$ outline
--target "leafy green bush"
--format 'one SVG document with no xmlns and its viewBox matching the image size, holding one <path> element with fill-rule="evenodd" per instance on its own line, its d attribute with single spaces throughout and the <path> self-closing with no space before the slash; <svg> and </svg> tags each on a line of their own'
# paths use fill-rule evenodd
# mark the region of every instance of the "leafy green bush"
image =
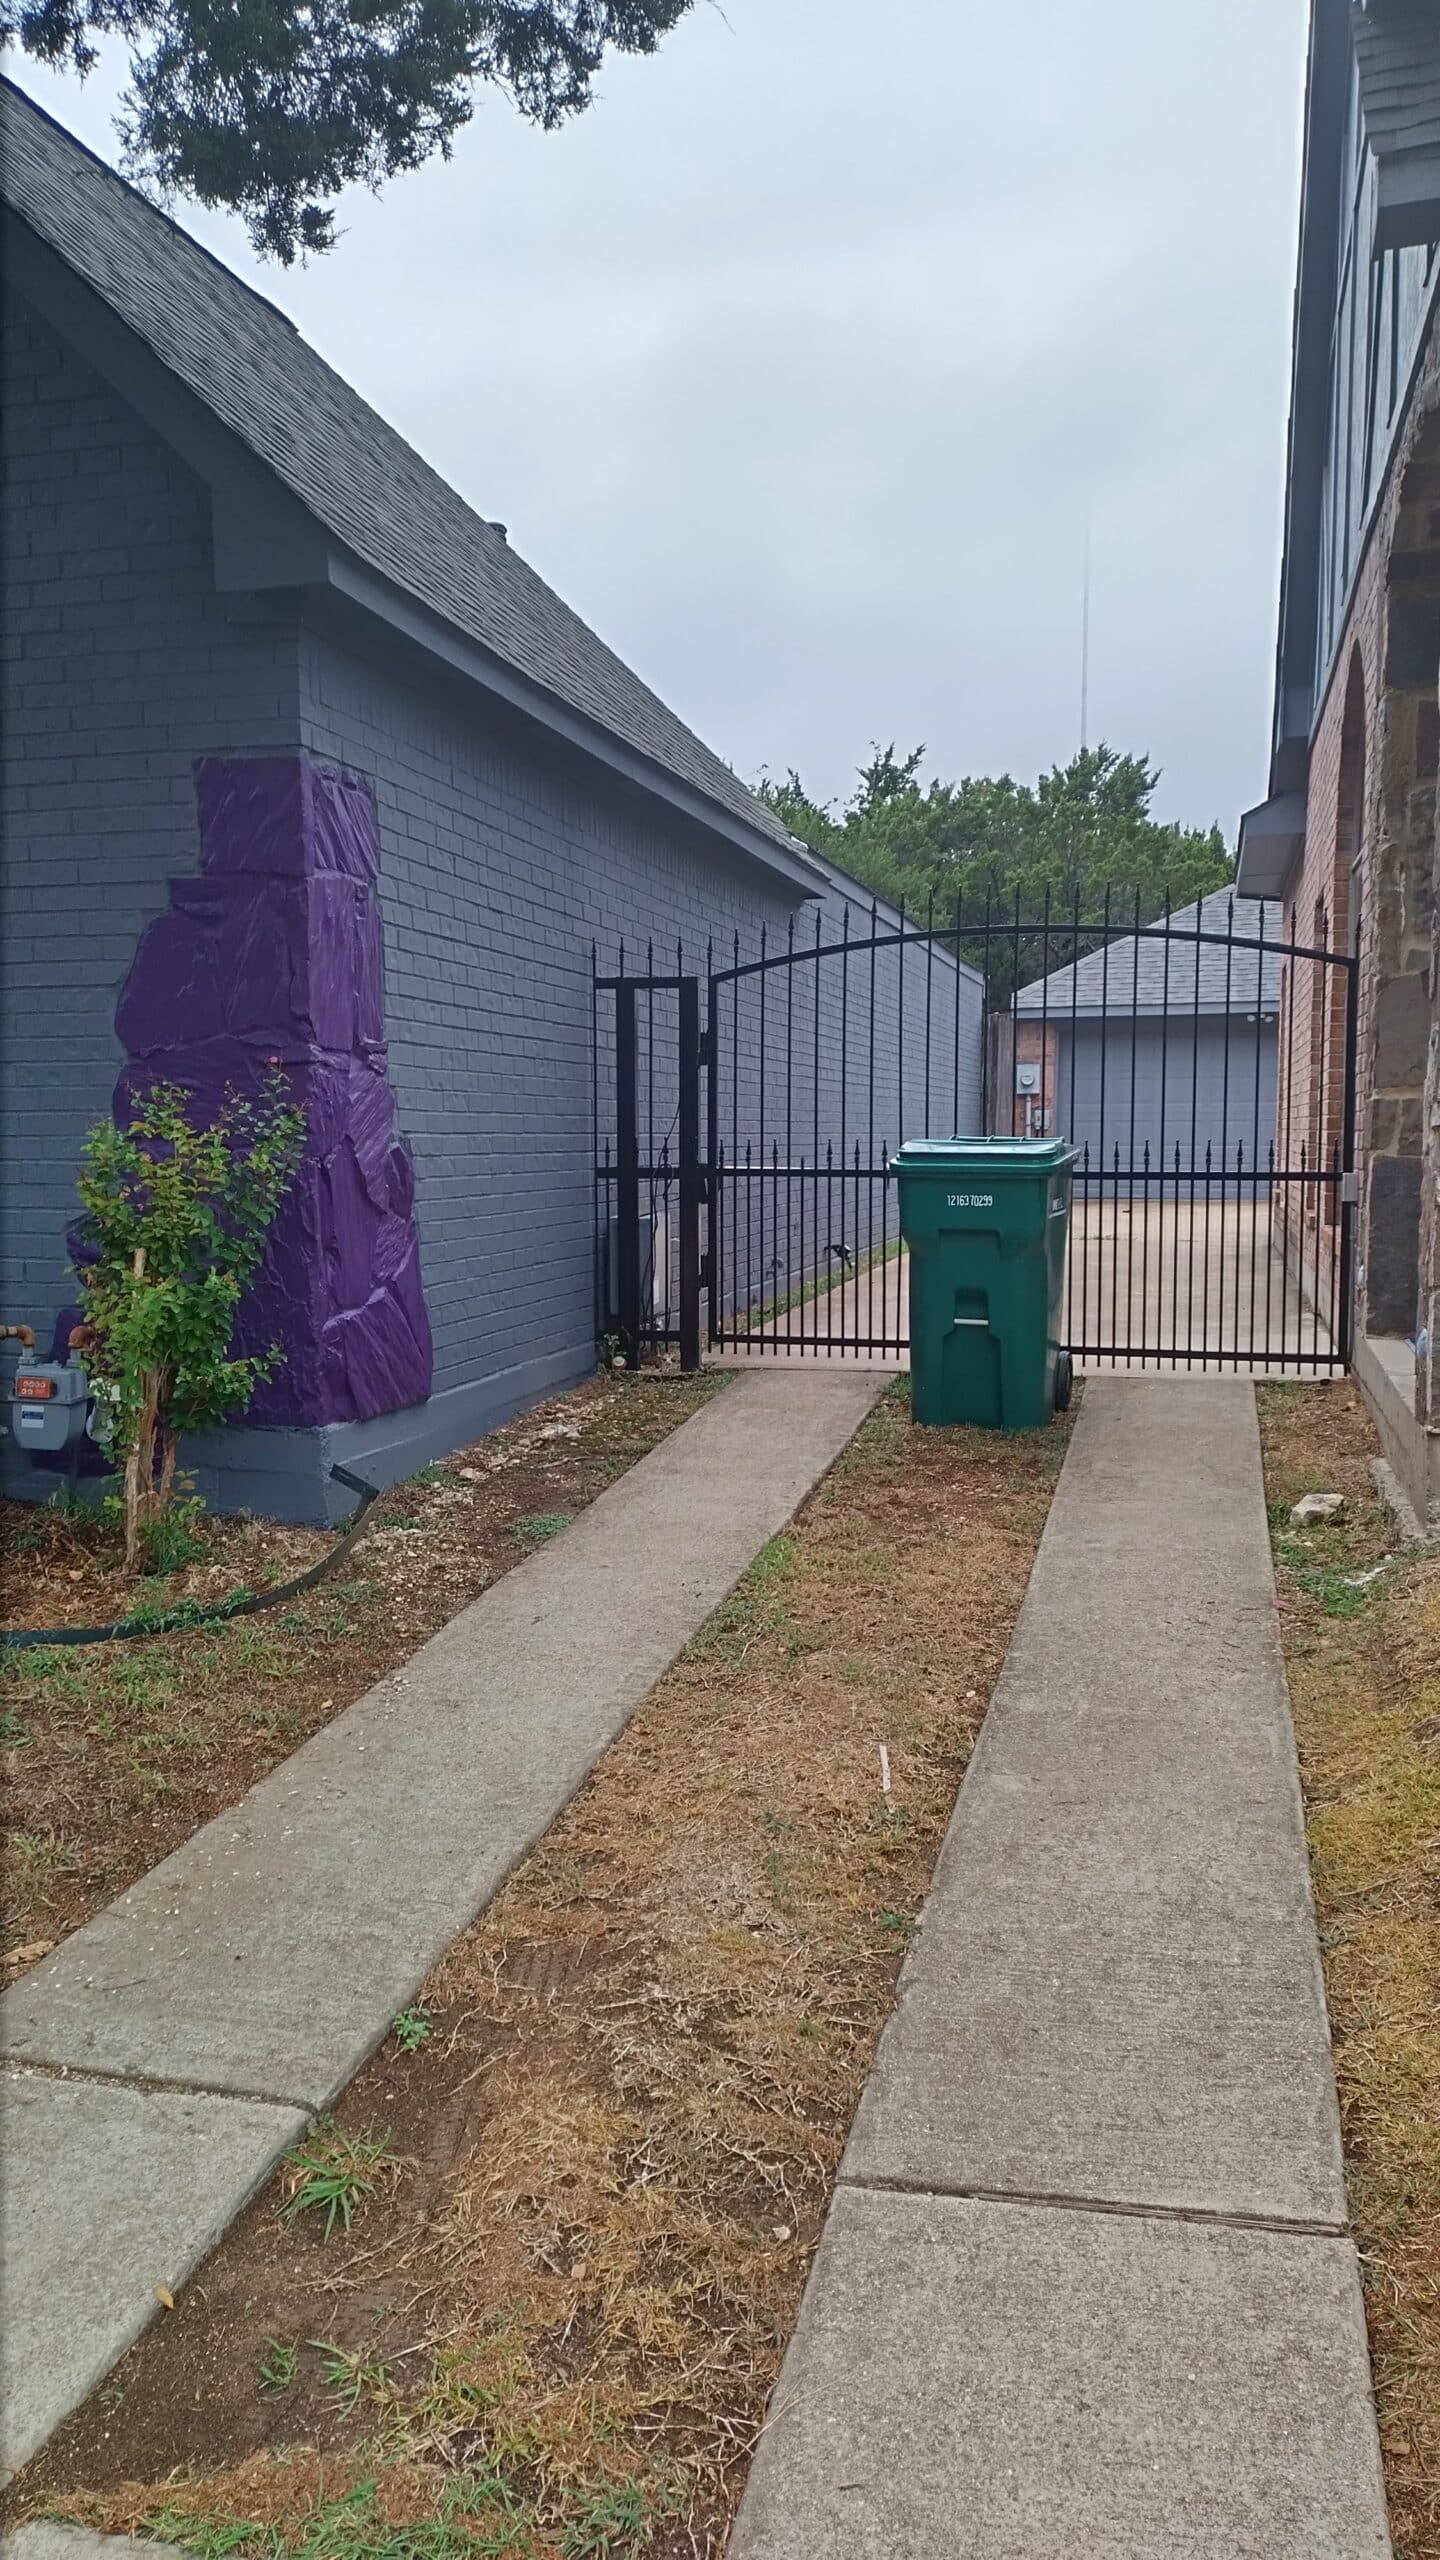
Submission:
<svg viewBox="0 0 1440 2560">
<path fill-rule="evenodd" d="M 126 1563 L 132 1570 L 185 1543 L 153 1536 L 173 1500 L 177 1443 L 181 1432 L 216 1428 L 247 1403 L 256 1385 L 273 1374 L 283 1356 L 277 1344 L 260 1354 L 233 1357 L 231 1347 L 237 1308 L 258 1267 L 274 1217 L 297 1172 L 305 1142 L 305 1116 L 290 1103 L 284 1076 L 274 1061 L 255 1101 L 229 1089 L 213 1122 L 193 1128 L 183 1087 L 161 1081 L 150 1087 L 127 1126 L 100 1123 L 86 1134 L 78 1183 L 88 1258 L 76 1266 L 86 1300 L 85 1356 L 103 1432 L 122 1473 Z"/>
</svg>

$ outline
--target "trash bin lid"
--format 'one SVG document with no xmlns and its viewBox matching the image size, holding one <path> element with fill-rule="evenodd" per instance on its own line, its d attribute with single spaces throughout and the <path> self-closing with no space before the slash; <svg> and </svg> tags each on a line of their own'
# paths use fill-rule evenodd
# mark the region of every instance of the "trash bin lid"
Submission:
<svg viewBox="0 0 1440 2560">
<path fill-rule="evenodd" d="M 891 1160 L 892 1168 L 902 1172 L 922 1171 L 953 1172 L 959 1167 L 982 1168 L 988 1174 L 1014 1174 L 1031 1175 L 1061 1170 L 1076 1160 L 1076 1150 L 1063 1140 L 998 1137 L 956 1137 L 948 1140 L 930 1139 L 905 1142 Z"/>
</svg>

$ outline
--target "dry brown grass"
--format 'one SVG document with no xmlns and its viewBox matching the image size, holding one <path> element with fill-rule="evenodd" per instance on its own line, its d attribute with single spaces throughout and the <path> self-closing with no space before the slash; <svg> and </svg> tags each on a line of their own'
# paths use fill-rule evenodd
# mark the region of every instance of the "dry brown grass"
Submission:
<svg viewBox="0 0 1440 2560">
<path fill-rule="evenodd" d="M 715 1391 L 717 1378 L 595 1378 L 391 1490 L 365 1536 L 328 1582 L 268 1614 L 165 1639 L 0 1655 L 0 1886 L 3 1890 L 3 1980 L 10 1981 L 246 1790 L 525 1554 L 551 1523 L 579 1509 Z M 136 1607 L 137 1585 L 123 1576 L 117 1532 L 99 1517 L 12 1503 L 0 1504 L 0 1617 L 10 1626 L 107 1625 Z M 225 1515 L 202 1523 L 204 1553 L 175 1573 L 137 1587 L 149 1605 L 208 1604 L 236 1588 L 283 1581 L 318 1560 L 331 1544 L 328 1533 Z"/>
<path fill-rule="evenodd" d="M 1275 1524 L 1283 1635 L 1297 1731 L 1340 2095 L 1351 2211 L 1360 2254 L 1397 2560 L 1440 2560 L 1440 1556 L 1401 1558 L 1369 1472 L 1375 1438 L 1354 1389 L 1339 1386 L 1261 1391 L 1267 1486 Z M 1344 1491 L 1347 1515 L 1336 1527 L 1302 1536 L 1289 1525 L 1289 1507 L 1303 1491 Z M 1352 1582 L 1387 1555 L 1396 1560 L 1373 1584 Z"/>
<path fill-rule="evenodd" d="M 297 2514 L 291 2448 L 431 2484 L 433 2522 L 455 2479 L 497 2478 L 519 2505 L 495 2551 L 718 2554 L 818 2237 L 845 2137 L 965 1763 L 1006 1648 L 1064 1449 L 1063 1430 L 1018 1440 L 913 1431 L 899 1390 L 888 1396 L 790 1534 L 775 1542 L 643 1707 L 537 1850 L 437 1970 L 423 1996 L 436 2030 L 416 2055 L 372 2064 L 337 2110 L 353 2128 L 389 2118 L 409 2167 L 392 2199 L 364 2208 L 348 2240 L 325 2249 L 277 2224 L 272 2193 L 206 2268 L 203 2303 L 185 2300 L 119 2370 L 114 2424 L 91 2409 L 27 2483 L 28 2500 L 116 2527 L 156 2517 L 174 2464 L 191 2514 L 278 2520 L 281 2550 L 321 2549 Z M 336 2339 L 375 2368 L 345 2421 L 322 2409 L 310 2381 L 278 2416 L 256 2404 L 254 2359 L 270 2336 Z"/>
</svg>

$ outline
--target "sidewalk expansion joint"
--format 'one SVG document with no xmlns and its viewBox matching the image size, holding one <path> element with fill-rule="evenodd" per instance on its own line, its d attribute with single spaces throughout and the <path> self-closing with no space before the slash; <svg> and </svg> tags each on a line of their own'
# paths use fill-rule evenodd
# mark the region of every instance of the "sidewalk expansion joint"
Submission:
<svg viewBox="0 0 1440 2560">
<path fill-rule="evenodd" d="M 312 2099 L 264 2090 L 252 2090 L 133 2072 L 110 2071 L 10 2053 L 0 2055 L 0 2079 L 28 2077 L 54 2083 L 116 2088 L 142 2094 L 171 2094 L 221 2100 L 303 2113 L 308 2121 L 319 2111 Z"/>
<path fill-rule="evenodd" d="M 1270 2234 L 1300 2238 L 1346 2239 L 1350 2236 L 1348 2223 L 1323 2220 L 1227 2212 L 1216 2209 L 1103 2199 L 1075 2194 L 988 2189 L 976 2186 L 942 2186 L 894 2178 L 846 2176 L 842 2171 L 836 2186 L 851 2193 L 903 2194 L 938 2202 L 954 2200 L 1001 2206 L 1014 2206 Z"/>
</svg>

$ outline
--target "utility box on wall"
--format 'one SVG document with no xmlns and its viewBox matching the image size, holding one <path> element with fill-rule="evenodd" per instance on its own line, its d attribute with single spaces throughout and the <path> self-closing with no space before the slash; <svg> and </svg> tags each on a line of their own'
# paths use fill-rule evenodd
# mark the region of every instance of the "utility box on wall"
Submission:
<svg viewBox="0 0 1440 2560">
<path fill-rule="evenodd" d="M 85 1429 L 89 1398 L 88 1379 L 79 1364 L 27 1361 L 17 1371 L 11 1389 L 11 1428 L 17 1446 L 29 1450 L 53 1452 L 65 1449 L 81 1438 Z"/>
</svg>

